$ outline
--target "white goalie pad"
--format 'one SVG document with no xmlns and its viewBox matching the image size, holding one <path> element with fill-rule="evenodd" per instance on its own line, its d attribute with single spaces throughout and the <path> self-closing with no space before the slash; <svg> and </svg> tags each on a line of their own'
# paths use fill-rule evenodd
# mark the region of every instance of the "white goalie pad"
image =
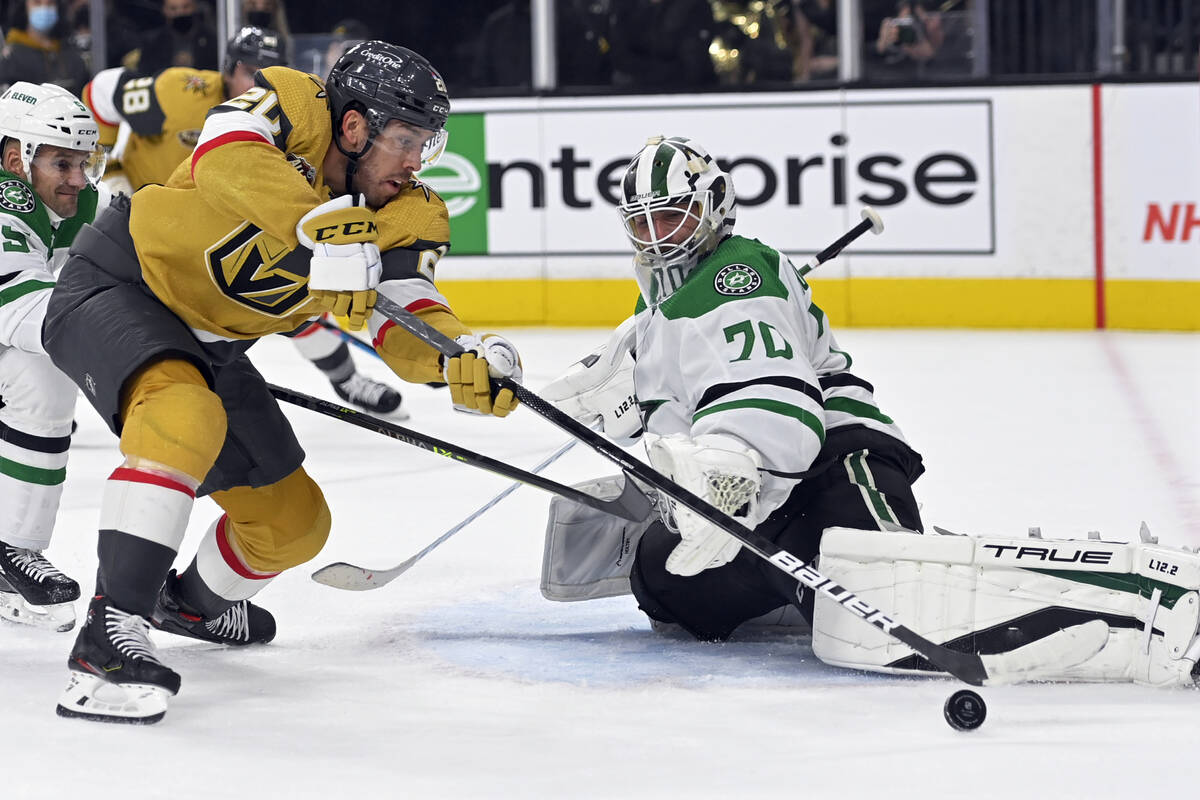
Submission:
<svg viewBox="0 0 1200 800">
<path fill-rule="evenodd" d="M 889 609 L 901 623 L 934 642 L 1019 663 L 1021 680 L 1132 682 L 1147 685 L 1191 685 L 1200 649 L 1200 554 L 1158 545 L 1143 526 L 1142 541 L 1129 543 L 1086 540 L 1013 539 L 945 534 L 885 533 L 838 528 L 827 529 L 822 539 L 819 566 L 824 574 L 872 604 Z M 923 668 L 911 649 L 837 607 L 835 599 L 817 593 L 814 611 L 813 651 L 823 662 L 877 672 L 910 673 Z M 1092 648 L 1079 650 L 1078 641 L 1095 635 L 1098 619 L 1107 631 Z M 1037 653 L 1034 664 L 1021 653 Z"/>
<path fill-rule="evenodd" d="M 555 496 L 551 501 L 547 526 L 541 573 L 541 593 L 551 601 L 579 601 L 631 594 L 629 577 L 638 540 L 657 516 L 651 512 L 643 522 L 632 522 L 574 502 L 566 498 Z M 575 488 L 603 499 L 620 497 L 625 480 L 624 476 L 611 476 L 579 484 Z"/>
</svg>

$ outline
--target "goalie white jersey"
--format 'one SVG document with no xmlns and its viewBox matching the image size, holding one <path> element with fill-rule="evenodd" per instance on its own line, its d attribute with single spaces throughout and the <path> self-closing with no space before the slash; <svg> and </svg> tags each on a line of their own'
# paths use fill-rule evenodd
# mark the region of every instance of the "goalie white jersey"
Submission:
<svg viewBox="0 0 1200 800">
<path fill-rule="evenodd" d="M 682 433 L 692 436 L 719 433 L 735 436 L 763 456 L 762 504 L 765 514 L 781 505 L 797 482 L 816 466 L 825 441 L 832 433 L 865 428 L 905 441 L 900 429 L 875 403 L 872 385 L 850 373 L 851 355 L 839 349 L 821 309 L 813 301 L 810 288 L 786 256 L 757 241 L 733 235 L 698 264 L 680 288 L 652 309 L 638 303 L 634 377 L 643 424 L 648 432 L 663 435 Z"/>
</svg>

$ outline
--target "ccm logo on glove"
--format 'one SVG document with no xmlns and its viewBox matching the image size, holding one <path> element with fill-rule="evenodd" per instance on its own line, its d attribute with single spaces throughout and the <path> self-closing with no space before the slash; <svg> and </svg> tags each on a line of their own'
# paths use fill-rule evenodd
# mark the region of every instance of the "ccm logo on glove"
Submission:
<svg viewBox="0 0 1200 800">
<path fill-rule="evenodd" d="M 314 242 L 323 242 L 336 238 L 344 242 L 353 241 L 372 241 L 378 236 L 378 228 L 373 220 L 353 220 L 338 224 L 320 227 L 315 230 Z"/>
</svg>

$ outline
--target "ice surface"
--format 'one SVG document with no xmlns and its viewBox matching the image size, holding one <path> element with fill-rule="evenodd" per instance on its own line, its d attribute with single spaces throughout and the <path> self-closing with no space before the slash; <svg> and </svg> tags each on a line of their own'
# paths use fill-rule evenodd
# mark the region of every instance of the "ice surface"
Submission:
<svg viewBox="0 0 1200 800">
<path fill-rule="evenodd" d="M 802 638 L 758 637 L 712 646 L 652 634 L 630 597 L 560 605 L 542 600 L 537 581 L 547 495 L 523 487 L 384 589 L 343 593 L 309 581 L 310 569 L 338 559 L 382 569 L 404 560 L 502 490 L 507 481 L 306 411 L 288 410 L 334 513 L 334 532 L 318 559 L 281 577 L 257 598 L 277 615 L 280 635 L 269 647 L 225 649 L 155 633 L 162 658 L 184 676 L 164 722 L 143 729 L 61 720 L 53 712 L 73 635 L 0 626 L 0 718 L 5 739 L 0 798 L 107 797 L 141 798 L 582 797 L 1080 798 L 1187 795 L 1197 787 L 1200 692 L 1127 686 L 1033 685 L 984 689 L 989 720 L 973 734 L 955 733 L 942 718 L 942 702 L 957 686 L 948 679 L 891 679 L 823 667 Z M 1200 544 L 1200 336 L 1181 334 L 1090 332 L 875 331 L 847 329 L 838 334 L 859 375 L 875 384 L 879 403 L 924 455 L 929 472 L 916 485 L 925 520 L 956 531 L 1019 535 L 1038 524 L 1045 535 L 1134 539 L 1143 518 L 1164 544 Z M 119 462 L 114 440 L 84 402 L 51 559 L 91 591 L 101 482 Z M 527 410 L 501 422 L 451 413 L 444 393 L 415 385 L 404 390 L 416 428 L 528 469 L 562 444 L 565 436 Z M 539 388 L 605 337 L 600 330 L 506 330 L 523 352 L 529 386 Z M 252 353 L 269 380 L 336 400 L 319 374 L 282 339 L 261 342 Z M 578 446 L 547 473 L 569 483 L 613 472 L 606 461 Z M 217 507 L 198 502 L 179 564 L 185 564 Z M 383 366 L 357 353 L 361 369 L 383 377 Z"/>
</svg>

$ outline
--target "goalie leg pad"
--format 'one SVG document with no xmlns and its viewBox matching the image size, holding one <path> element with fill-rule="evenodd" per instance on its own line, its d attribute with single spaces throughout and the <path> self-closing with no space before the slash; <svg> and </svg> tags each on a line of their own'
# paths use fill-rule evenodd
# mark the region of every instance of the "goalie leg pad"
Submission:
<svg viewBox="0 0 1200 800">
<path fill-rule="evenodd" d="M 935 642 L 988 656 L 1036 651 L 1040 664 L 1018 659 L 1014 668 L 1026 679 L 1080 681 L 1128 681 L 1149 685 L 1191 684 L 1200 649 L 1200 555 L 1152 544 L 908 534 L 832 529 L 822 538 L 820 568 L 825 574 L 870 602 L 890 609 L 905 625 Z M 844 613 L 832 600 L 818 595 L 814 612 L 814 653 L 827 663 L 874 671 L 901 673 L 935 669 L 908 648 Z M 1052 647 L 1052 636 L 1081 626 L 1091 626 L 1061 640 L 1063 648 Z M 1089 652 L 1097 631 L 1096 620 L 1108 628 L 1097 651 Z"/>
<path fill-rule="evenodd" d="M 655 517 L 651 515 L 641 522 L 632 522 L 574 502 L 564 497 L 555 496 L 550 504 L 541 571 L 541 592 L 546 599 L 554 601 L 579 601 L 631 594 L 629 578 L 635 550 L 640 539 Z M 612 499 L 621 495 L 625 478 L 621 476 L 611 476 L 575 485 L 577 489 L 603 499 Z"/>
</svg>

